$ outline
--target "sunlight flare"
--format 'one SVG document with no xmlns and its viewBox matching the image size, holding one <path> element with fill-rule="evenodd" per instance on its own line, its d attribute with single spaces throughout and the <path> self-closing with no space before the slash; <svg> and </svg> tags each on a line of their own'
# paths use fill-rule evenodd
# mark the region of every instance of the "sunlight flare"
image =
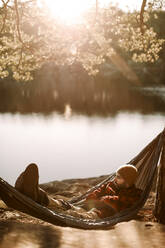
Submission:
<svg viewBox="0 0 165 248">
<path fill-rule="evenodd" d="M 91 7 L 96 5 L 96 0 L 37 0 L 38 4 L 39 7 L 43 8 L 47 8 L 52 16 L 65 23 L 70 24 L 76 24 L 82 22 L 83 16 Z M 132 9 L 132 10 L 137 8 L 140 6 L 141 2 L 142 1 L 138 0 L 134 3 L 133 4 L 131 0 L 125 0 L 121 1 L 117 0 L 99 0 L 101 1 L 97 1 L 98 8 L 99 7 L 107 6 L 111 3 L 117 5 L 123 9 Z"/>
<path fill-rule="evenodd" d="M 38 4 L 42 7 L 43 6 L 47 6 L 52 16 L 56 18 L 69 24 L 73 24 L 76 23 L 81 22 L 82 17 L 85 12 L 90 8 L 95 1 L 83 0 L 84 1 L 74 0 L 51 0 L 38 0 Z"/>
</svg>

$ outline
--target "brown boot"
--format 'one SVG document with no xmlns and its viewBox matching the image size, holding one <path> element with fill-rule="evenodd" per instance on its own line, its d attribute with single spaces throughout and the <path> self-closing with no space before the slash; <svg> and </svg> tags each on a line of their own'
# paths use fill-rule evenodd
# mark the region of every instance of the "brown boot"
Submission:
<svg viewBox="0 0 165 248">
<path fill-rule="evenodd" d="M 46 192 L 39 188 L 38 184 L 39 180 L 39 175 L 38 168 L 36 164 L 32 163 L 33 164 L 28 165 L 24 172 L 23 171 L 17 179 L 15 184 L 15 188 L 20 192 L 24 194 L 32 199 L 38 203 L 42 205 L 47 206 L 49 202 Z"/>
</svg>

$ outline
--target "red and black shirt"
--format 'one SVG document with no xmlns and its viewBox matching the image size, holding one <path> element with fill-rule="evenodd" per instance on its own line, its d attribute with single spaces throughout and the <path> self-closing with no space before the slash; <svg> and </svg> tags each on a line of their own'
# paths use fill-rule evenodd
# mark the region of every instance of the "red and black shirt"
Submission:
<svg viewBox="0 0 165 248">
<path fill-rule="evenodd" d="M 120 188 L 112 181 L 110 182 L 102 185 L 97 189 L 95 190 L 87 196 L 87 201 L 90 200 L 96 200 L 105 204 L 105 205 L 110 207 L 114 209 L 116 213 L 127 208 L 131 207 L 135 202 L 139 200 L 140 196 L 141 196 L 142 190 L 135 187 L 135 185 L 132 186 L 128 188 Z M 104 209 L 105 208 L 101 209 L 100 217 L 103 217 L 108 216 L 107 209 L 108 208 Z"/>
</svg>

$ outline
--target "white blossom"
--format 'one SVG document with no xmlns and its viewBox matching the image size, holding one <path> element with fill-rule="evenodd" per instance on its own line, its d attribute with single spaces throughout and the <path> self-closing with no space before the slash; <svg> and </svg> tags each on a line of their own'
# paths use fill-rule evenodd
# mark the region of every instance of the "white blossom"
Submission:
<svg viewBox="0 0 165 248">
<path fill-rule="evenodd" d="M 7 10 L 7 16 L 4 28 L 1 32 L 0 41 L 0 77 L 4 78 L 8 76 L 11 71 L 15 80 L 28 81 L 33 79 L 33 72 L 39 69 L 46 63 L 50 61 L 57 65 L 71 65 L 75 62 L 81 63 L 83 67 L 91 75 L 96 75 L 99 71 L 99 66 L 102 64 L 115 53 L 115 46 L 119 47 L 132 54 L 133 61 L 142 63 L 150 62 L 152 63 L 159 59 L 159 54 L 165 41 L 164 39 L 159 39 L 152 27 L 148 26 L 151 11 L 156 8 L 156 4 L 164 3 L 164 1 L 159 0 L 151 0 L 144 12 L 143 21 L 143 33 L 140 26 L 140 13 L 135 12 L 131 13 L 120 13 L 117 8 L 108 7 L 100 9 L 96 18 L 94 9 L 89 10 L 82 23 L 75 25 L 67 25 L 49 15 L 47 8 L 39 8 L 35 0 L 31 6 L 30 1 L 19 1 L 19 26 L 16 19 L 15 9 L 10 6 Z M 0 16 L 0 24 L 2 25 L 4 16 Z M 153 17 L 158 18 L 156 12 Z M 25 6 L 21 7 L 21 2 Z"/>
</svg>

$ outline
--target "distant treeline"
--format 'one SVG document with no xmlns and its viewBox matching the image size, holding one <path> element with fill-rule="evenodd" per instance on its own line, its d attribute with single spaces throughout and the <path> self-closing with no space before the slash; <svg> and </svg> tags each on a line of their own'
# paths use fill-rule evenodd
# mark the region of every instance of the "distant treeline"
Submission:
<svg viewBox="0 0 165 248">
<path fill-rule="evenodd" d="M 55 111 L 61 114 L 64 114 L 67 106 L 69 105 L 73 113 L 91 116 L 95 115 L 104 116 L 111 116 L 116 115 L 119 111 L 143 112 L 143 114 L 151 114 L 151 113 L 165 110 L 165 102 L 160 98 L 156 96 L 143 94 L 143 91 L 136 89 L 130 82 L 113 78 L 113 80 L 102 76 L 98 76 L 94 80 L 85 75 L 80 77 L 76 76 L 74 78 L 70 71 L 65 70 L 65 74 L 60 73 L 57 79 L 57 73 L 47 70 L 43 71 L 35 82 L 23 83 L 9 80 L 0 82 L 0 112 L 4 113 L 8 112 L 13 113 L 20 113 L 24 114 L 33 113 L 39 113 L 47 115 Z"/>
</svg>

